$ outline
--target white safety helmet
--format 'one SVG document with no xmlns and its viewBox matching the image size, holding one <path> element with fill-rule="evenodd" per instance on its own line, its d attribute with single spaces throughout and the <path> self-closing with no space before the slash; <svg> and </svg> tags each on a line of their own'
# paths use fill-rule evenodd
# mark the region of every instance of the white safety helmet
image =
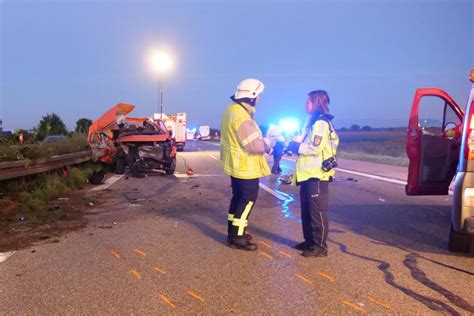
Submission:
<svg viewBox="0 0 474 316">
<path fill-rule="evenodd" d="M 239 99 L 246 98 L 253 99 L 260 95 L 264 90 L 264 84 L 260 81 L 256 79 L 246 79 L 242 81 L 241 81 L 237 88 L 237 89 L 234 96 L 235 99 Z"/>
</svg>

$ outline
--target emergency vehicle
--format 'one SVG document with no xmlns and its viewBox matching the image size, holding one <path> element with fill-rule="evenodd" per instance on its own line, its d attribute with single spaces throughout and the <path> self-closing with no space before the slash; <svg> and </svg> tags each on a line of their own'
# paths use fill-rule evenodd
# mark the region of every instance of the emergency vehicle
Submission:
<svg viewBox="0 0 474 316">
<path fill-rule="evenodd" d="M 474 252 L 474 101 L 474 68 L 470 74 L 471 87 L 465 112 L 446 92 L 440 89 L 432 88 L 417 89 L 413 100 L 407 133 L 407 141 L 406 148 L 409 161 L 408 177 L 406 188 L 406 195 L 448 195 L 450 192 L 449 188 L 454 176 L 453 195 L 451 214 L 451 228 L 449 238 L 449 250 L 455 252 Z"/>
<path fill-rule="evenodd" d="M 175 115 L 164 115 L 158 114 L 165 124 L 168 130 L 171 134 L 175 141 L 176 146 L 178 151 L 183 151 L 186 143 L 186 113 L 178 113 Z"/>
</svg>

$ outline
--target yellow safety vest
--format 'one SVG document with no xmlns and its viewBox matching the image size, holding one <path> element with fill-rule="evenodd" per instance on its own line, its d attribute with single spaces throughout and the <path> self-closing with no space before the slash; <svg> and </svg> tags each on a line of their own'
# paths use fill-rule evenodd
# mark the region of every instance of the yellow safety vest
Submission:
<svg viewBox="0 0 474 316">
<path fill-rule="evenodd" d="M 220 161 L 221 166 L 226 174 L 239 179 L 253 179 L 262 177 L 270 174 L 270 170 L 265 158 L 265 154 L 253 154 L 246 152 L 241 144 L 247 143 L 257 138 L 263 138 L 262 134 L 258 126 L 247 111 L 240 104 L 234 103 L 227 107 L 223 115 L 221 123 L 221 138 Z M 245 121 L 251 119 L 255 127 L 255 132 L 244 140 L 238 138 L 237 132 L 241 124 Z M 250 105 L 243 103 L 244 106 L 250 107 Z"/>
<path fill-rule="evenodd" d="M 322 168 L 322 161 L 327 159 L 335 155 L 339 143 L 339 139 L 336 133 L 328 121 L 319 118 L 313 125 L 305 137 L 300 148 L 300 153 L 297 159 L 292 184 L 295 185 L 299 182 L 305 181 L 311 178 L 316 178 L 322 181 L 329 181 L 335 174 L 335 169 L 325 172 Z"/>
</svg>

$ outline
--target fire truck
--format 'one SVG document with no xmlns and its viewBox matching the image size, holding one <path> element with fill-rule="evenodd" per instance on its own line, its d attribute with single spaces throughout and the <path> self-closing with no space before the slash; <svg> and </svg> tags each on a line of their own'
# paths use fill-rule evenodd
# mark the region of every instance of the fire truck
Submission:
<svg viewBox="0 0 474 316">
<path fill-rule="evenodd" d="M 452 191 L 451 226 L 449 238 L 449 250 L 456 252 L 474 252 L 474 68 L 470 74 L 471 88 L 466 106 L 464 111 L 445 91 L 435 88 L 425 88 L 417 90 L 413 101 L 407 133 L 407 143 L 406 148 L 409 161 L 408 179 L 406 189 L 407 195 L 449 195 L 451 182 L 455 178 Z"/>
<path fill-rule="evenodd" d="M 178 151 L 183 151 L 186 143 L 186 113 L 178 113 L 175 115 L 167 115 L 163 114 L 161 119 L 162 119 L 175 141 L 176 146 Z"/>
</svg>

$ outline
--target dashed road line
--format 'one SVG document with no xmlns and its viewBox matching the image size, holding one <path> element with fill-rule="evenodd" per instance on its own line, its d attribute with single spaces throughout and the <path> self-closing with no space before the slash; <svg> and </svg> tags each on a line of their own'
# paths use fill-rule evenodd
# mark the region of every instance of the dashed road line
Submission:
<svg viewBox="0 0 474 316">
<path fill-rule="evenodd" d="M 120 254 L 114 251 L 112 251 L 111 254 L 118 259 L 122 258 L 121 257 Z"/>
<path fill-rule="evenodd" d="M 208 152 L 208 156 L 215 160 L 220 160 L 218 158 L 213 155 L 209 153 Z"/>
<path fill-rule="evenodd" d="M 269 254 L 263 251 L 259 251 L 259 254 L 263 256 L 268 258 L 269 260 L 273 260 L 273 257 Z"/>
<path fill-rule="evenodd" d="M 139 279 L 141 278 L 141 276 L 140 272 L 139 272 L 135 269 L 129 269 L 129 272 L 135 277 Z"/>
<path fill-rule="evenodd" d="M 190 290 L 186 292 L 188 293 L 187 294 L 193 297 L 202 302 L 204 302 L 204 298 L 201 297 L 201 296 L 194 292 Z"/>
<path fill-rule="evenodd" d="M 157 273 L 158 272 L 161 274 L 166 274 L 166 271 L 157 266 L 156 265 L 154 269 Z"/>
<path fill-rule="evenodd" d="M 143 251 L 137 248 L 133 248 L 135 249 L 131 250 L 138 254 L 142 256 L 146 256 L 147 254 Z"/>
<path fill-rule="evenodd" d="M 175 305 L 175 304 L 172 303 L 164 294 L 160 294 L 159 297 L 161 300 L 173 308 L 177 307 Z"/>
<path fill-rule="evenodd" d="M 9 258 L 10 257 L 16 252 L 14 251 L 10 251 L 12 252 L 8 252 L 0 253 L 0 262 L 2 262 Z"/>
<path fill-rule="evenodd" d="M 335 282 L 335 278 L 329 275 L 322 272 L 318 272 L 318 275 L 331 282 Z"/>
<path fill-rule="evenodd" d="M 306 283 L 311 284 L 313 283 L 312 280 L 311 280 L 308 278 L 300 274 L 296 273 L 294 273 L 294 276 L 302 281 Z"/>
<path fill-rule="evenodd" d="M 387 309 L 388 310 L 394 311 L 392 310 L 394 310 L 392 306 L 380 301 L 369 295 L 368 294 L 367 299 L 370 301 Z"/>
<path fill-rule="evenodd" d="M 345 305 L 350 307 L 355 310 L 364 314 L 367 314 L 367 311 L 363 308 L 347 300 L 343 300 L 342 303 Z"/>
</svg>

